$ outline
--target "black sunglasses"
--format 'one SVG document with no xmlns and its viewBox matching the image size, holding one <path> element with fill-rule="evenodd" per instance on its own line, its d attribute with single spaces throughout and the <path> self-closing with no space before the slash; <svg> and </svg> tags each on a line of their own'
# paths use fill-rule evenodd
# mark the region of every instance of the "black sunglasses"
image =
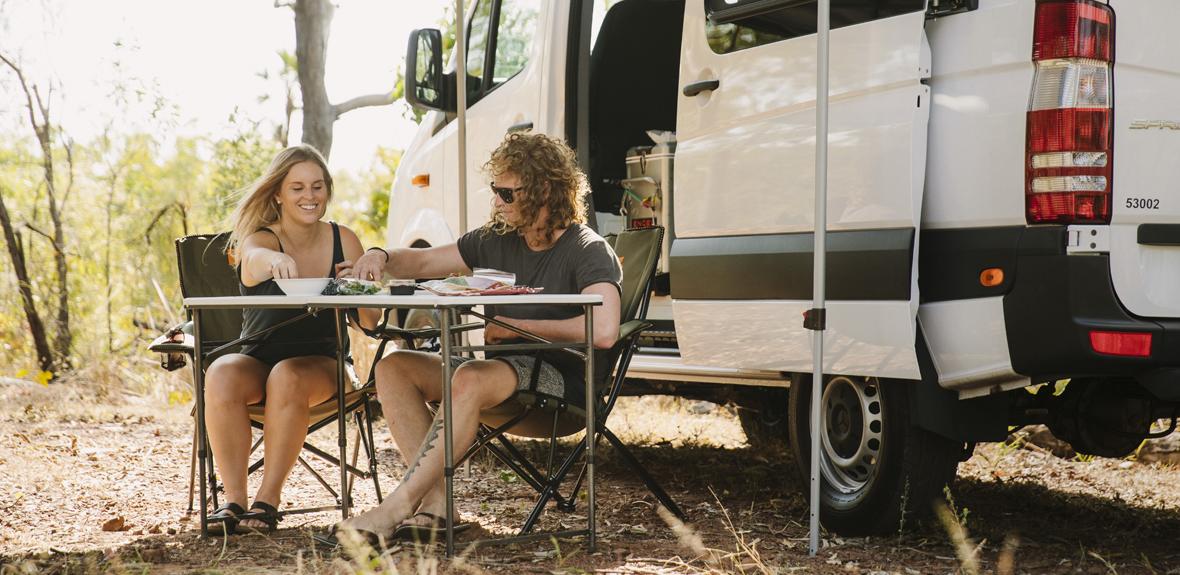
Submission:
<svg viewBox="0 0 1180 575">
<path fill-rule="evenodd" d="M 514 192 L 523 190 L 523 187 L 512 188 L 495 186 L 494 184 L 489 184 L 492 191 L 506 204 L 512 204 L 514 201 Z"/>
</svg>

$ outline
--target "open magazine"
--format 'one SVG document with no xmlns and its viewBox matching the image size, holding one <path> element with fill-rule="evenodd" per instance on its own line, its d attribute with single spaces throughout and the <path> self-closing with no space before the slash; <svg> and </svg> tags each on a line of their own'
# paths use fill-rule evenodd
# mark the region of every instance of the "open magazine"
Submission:
<svg viewBox="0 0 1180 575">
<path fill-rule="evenodd" d="M 515 274 L 498 270 L 483 268 L 478 268 L 473 271 L 473 276 L 457 276 L 444 279 L 427 281 L 418 286 L 436 295 L 507 295 L 539 293 L 544 288 L 537 288 L 515 285 Z"/>
</svg>

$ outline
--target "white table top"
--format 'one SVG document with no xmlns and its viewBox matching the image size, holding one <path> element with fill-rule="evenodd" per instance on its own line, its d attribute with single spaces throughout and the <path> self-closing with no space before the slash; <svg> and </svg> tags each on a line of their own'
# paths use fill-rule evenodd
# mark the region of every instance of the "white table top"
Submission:
<svg viewBox="0 0 1180 575">
<path fill-rule="evenodd" d="M 184 298 L 185 307 L 192 309 L 261 308 L 302 308 L 307 307 L 327 309 L 364 307 L 379 308 L 429 308 L 468 307 L 482 305 L 536 305 L 555 304 L 600 305 L 604 299 L 599 295 L 583 294 L 531 294 L 488 296 L 440 296 L 421 291 L 413 295 L 406 296 L 380 295 L 337 296 L 241 296 Z"/>
</svg>

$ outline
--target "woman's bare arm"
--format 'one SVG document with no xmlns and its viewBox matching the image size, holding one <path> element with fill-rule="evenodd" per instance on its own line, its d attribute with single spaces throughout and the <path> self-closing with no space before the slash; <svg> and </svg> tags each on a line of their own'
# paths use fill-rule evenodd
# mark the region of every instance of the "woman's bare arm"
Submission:
<svg viewBox="0 0 1180 575">
<path fill-rule="evenodd" d="M 256 232 L 244 239 L 238 248 L 242 283 L 248 287 L 252 287 L 272 278 L 276 277 L 281 278 L 298 277 L 298 272 L 294 259 L 279 250 L 279 243 L 274 234 L 263 232 Z"/>
</svg>

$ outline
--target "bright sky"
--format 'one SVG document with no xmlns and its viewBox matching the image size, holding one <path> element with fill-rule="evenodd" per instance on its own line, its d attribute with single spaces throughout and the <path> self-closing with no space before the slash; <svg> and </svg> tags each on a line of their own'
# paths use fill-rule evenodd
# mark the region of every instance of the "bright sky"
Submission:
<svg viewBox="0 0 1180 575">
<path fill-rule="evenodd" d="M 228 118 L 237 106 L 246 120 L 265 119 L 268 136 L 283 116 L 284 86 L 274 73 L 280 69 L 279 50 L 294 52 L 295 33 L 292 10 L 274 7 L 274 0 L 0 0 L 0 51 L 20 59 L 32 81 L 43 82 L 51 76 L 58 88 L 54 94 L 54 115 L 76 139 L 84 141 L 99 133 L 115 117 L 119 127 L 156 130 L 166 137 L 178 135 L 227 135 L 234 132 Z M 337 103 L 355 96 L 390 90 L 398 67 L 403 67 L 409 32 L 414 28 L 435 27 L 448 0 L 338 0 L 331 30 L 326 81 L 330 99 Z M 370 165 L 376 145 L 405 149 L 417 126 L 403 117 L 404 103 L 391 106 L 354 110 L 336 122 L 331 161 L 333 169 L 361 170 Z M 175 112 L 175 124 L 150 120 L 148 104 L 134 105 L 130 113 L 121 113 L 111 94 L 119 81 L 127 86 L 142 86 L 163 97 Z M 23 100 L 7 67 L 0 69 L 0 129 L 28 131 Z M 298 141 L 298 117 L 292 129 L 292 142 Z M 258 77 L 264 70 L 273 73 L 269 81 Z"/>
</svg>

